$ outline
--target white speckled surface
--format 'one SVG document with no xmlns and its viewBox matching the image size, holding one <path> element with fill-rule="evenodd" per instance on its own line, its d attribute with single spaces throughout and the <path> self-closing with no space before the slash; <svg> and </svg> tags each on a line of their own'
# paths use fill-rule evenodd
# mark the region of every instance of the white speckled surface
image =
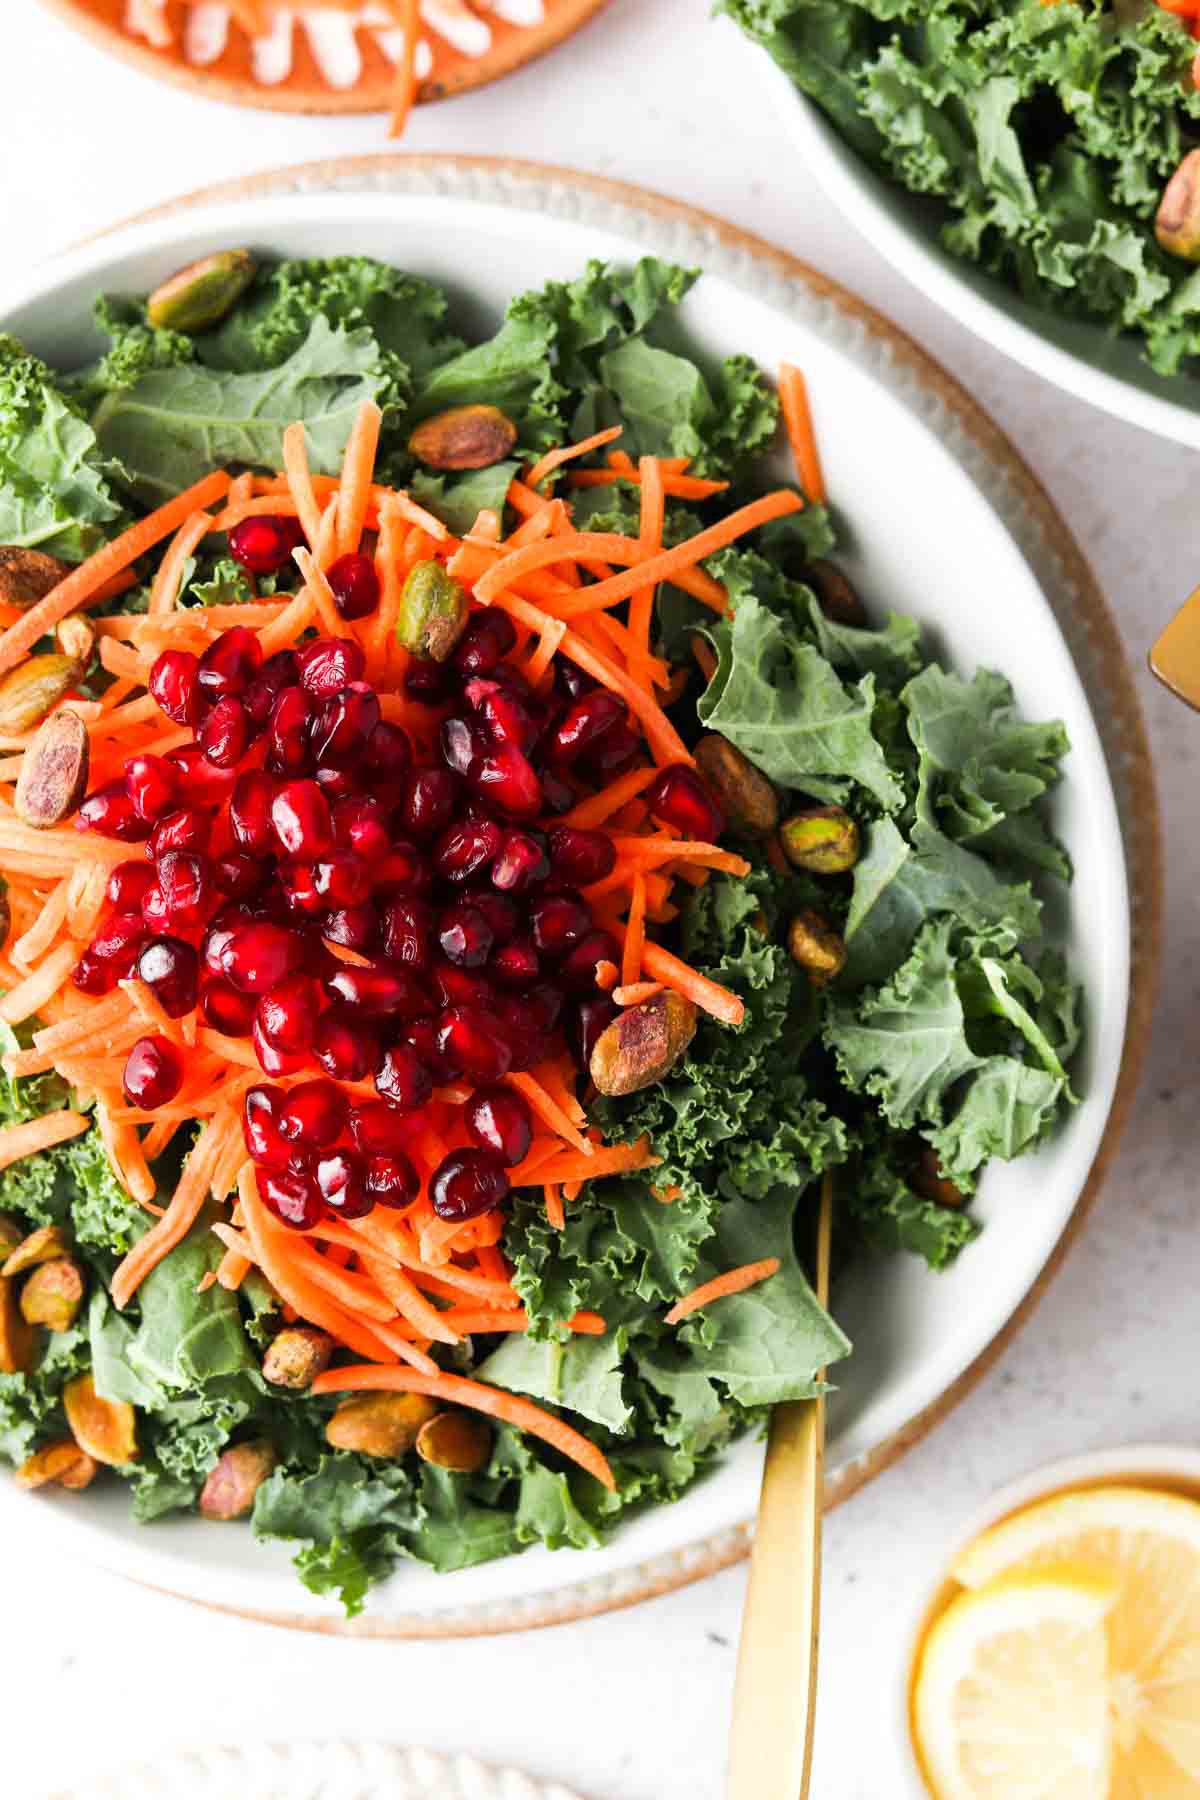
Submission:
<svg viewBox="0 0 1200 1800">
<path fill-rule="evenodd" d="M 21 1800 L 166 1744 L 306 1736 L 387 1737 L 521 1765 L 598 1800 L 693 1800 L 718 1795 L 743 1577 L 737 1570 L 639 1610 L 528 1637 L 444 1645 L 325 1643 L 213 1617 L 76 1570 L 44 1572 L 6 1553 L 4 1654 L 6 1792 Z M 994 1488 L 1039 1461 L 1123 1439 L 1187 1440 L 1200 1434 L 1195 1392 L 1193 1181 L 1200 931 L 1193 896 L 1200 870 L 1193 819 L 1200 723 L 1141 677 L 1159 764 L 1168 833 L 1167 980 L 1139 1116 L 1086 1234 L 1039 1314 L 998 1368 L 928 1441 L 829 1521 L 824 1659 L 814 1794 L 822 1800 L 876 1800 L 892 1791 L 885 1722 L 899 1665 L 894 1623 L 902 1594 L 926 1579 L 947 1528 Z M 417 113 L 405 147 L 541 157 L 648 184 L 726 215 L 823 267 L 893 316 L 948 364 L 1017 440 L 1092 555 L 1139 668 L 1150 637 L 1200 577 L 1200 514 L 1194 458 L 1057 394 L 994 355 L 905 287 L 805 183 L 731 27 L 707 24 L 704 0 L 614 0 L 610 10 L 556 56 L 485 92 Z M 7 254 L 37 255 L 173 193 L 260 167 L 382 147 L 381 121 L 297 119 L 233 112 L 155 85 L 105 61 L 27 0 L 8 0 L 0 191 Z"/>
</svg>

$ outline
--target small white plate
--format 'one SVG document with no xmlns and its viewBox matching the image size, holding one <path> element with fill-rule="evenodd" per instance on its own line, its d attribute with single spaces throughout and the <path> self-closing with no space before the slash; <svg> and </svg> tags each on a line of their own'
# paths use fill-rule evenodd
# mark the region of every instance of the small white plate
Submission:
<svg viewBox="0 0 1200 1800">
<path fill-rule="evenodd" d="M 468 1757 L 452 1757 L 380 1743 L 300 1742 L 198 1750 L 165 1756 L 148 1765 L 89 1782 L 86 1787 L 49 1796 L 47 1800 L 230 1800 L 236 1795 L 249 1800 L 580 1800 L 579 1796 L 556 1784 L 544 1784 L 518 1771 L 491 1767 Z"/>
<path fill-rule="evenodd" d="M 1047 381 L 1121 419 L 1189 447 L 1200 447 L 1200 378 L 1158 375 L 1143 357 L 1137 337 L 1117 334 L 1102 323 L 1061 315 L 1024 299 L 1003 281 L 944 251 L 927 207 L 895 182 L 875 172 L 836 132 L 818 106 L 804 95 L 761 47 L 746 39 L 745 48 L 758 64 L 797 153 L 797 167 L 815 179 L 847 223 L 858 229 L 889 263 L 933 301 L 988 343 Z"/>
<path fill-rule="evenodd" d="M 830 1494 L 841 1497 L 883 1467 L 967 1389 L 1060 1248 L 1115 1145 L 1114 1096 L 1130 1102 L 1157 969 L 1159 853 L 1152 777 L 1124 652 L 1075 544 L 1010 446 L 935 364 L 860 302 L 794 260 L 707 217 L 653 196 L 560 171 L 449 158 L 388 157 L 303 169 L 245 183 L 217 203 L 169 209 L 10 279 L 0 319 L 52 363 L 70 367 L 96 350 L 89 309 L 99 287 L 143 292 L 186 261 L 233 242 L 296 256 L 358 252 L 391 260 L 446 283 L 468 329 L 491 329 L 510 294 L 579 271 L 590 256 L 627 263 L 650 251 L 709 269 L 685 304 L 681 324 L 706 357 L 747 351 L 769 370 L 788 358 L 805 368 L 829 486 L 853 535 L 846 565 L 875 605 L 914 613 L 960 670 L 982 663 L 1006 671 L 1028 718 L 1063 717 L 1074 745 L 1053 820 L 1082 874 L 1076 897 L 1063 905 L 1069 954 L 1087 992 L 1086 1037 L 1077 1074 L 1083 1101 L 1037 1156 L 988 1170 L 977 1209 L 987 1229 L 950 1272 L 934 1277 L 912 1257 L 862 1266 L 838 1289 L 837 1312 L 857 1343 L 830 1408 Z M 675 1506 L 657 1508 L 628 1523 L 605 1549 L 585 1555 L 540 1551 L 447 1576 L 408 1566 L 375 1592 L 355 1630 L 383 1635 L 492 1631 L 580 1616 L 672 1587 L 744 1554 L 757 1497 L 761 1446 L 745 1439 Z M 290 1571 L 288 1549 L 182 1517 L 139 1528 L 117 1483 L 83 1497 L 22 1494 L 0 1479 L 0 1525 L 27 1542 L 37 1535 L 149 1584 L 214 1605 L 324 1631 L 341 1628 L 336 1604 L 307 1595 Z M 1125 857 L 1105 746 L 1121 791 L 1140 912 L 1133 1034 L 1128 1052 L 1130 903 Z"/>
</svg>

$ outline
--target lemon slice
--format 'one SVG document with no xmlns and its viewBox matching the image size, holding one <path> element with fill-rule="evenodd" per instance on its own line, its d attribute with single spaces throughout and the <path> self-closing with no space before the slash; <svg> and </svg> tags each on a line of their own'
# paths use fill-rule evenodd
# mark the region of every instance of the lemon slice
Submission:
<svg viewBox="0 0 1200 1800">
<path fill-rule="evenodd" d="M 1069 1493 L 1027 1508 L 984 1534 L 961 1554 L 950 1573 L 967 1589 L 981 1590 L 1009 1570 L 1033 1571 L 1066 1560 L 1082 1562 L 1115 1584 L 1118 1597 L 1107 1623 L 1109 1707 L 1113 1745 L 1111 1800 L 1200 1800 L 1200 1503 L 1175 1495 L 1130 1487 L 1110 1487 Z"/>
<path fill-rule="evenodd" d="M 938 1800 L 1107 1800 L 1111 1767 L 1106 1620 L 1119 1592 L 1112 1582 L 1082 1567 L 1005 1573 L 982 1588 L 959 1593 L 933 1625 L 922 1648 L 913 1693 L 913 1729 L 928 1780 Z"/>
</svg>

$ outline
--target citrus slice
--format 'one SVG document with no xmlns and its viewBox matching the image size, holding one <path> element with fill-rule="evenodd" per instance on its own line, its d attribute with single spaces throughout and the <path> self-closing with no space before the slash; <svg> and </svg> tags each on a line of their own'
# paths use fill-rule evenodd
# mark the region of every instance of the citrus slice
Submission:
<svg viewBox="0 0 1200 1800">
<path fill-rule="evenodd" d="M 1200 1800 L 1200 1503 L 1177 1495 L 1132 1487 L 1108 1487 L 1065 1494 L 1030 1507 L 986 1532 L 959 1556 L 950 1574 L 967 1589 L 980 1589 L 1010 1570 L 1032 1571 L 1067 1560 L 1084 1563 L 1117 1586 L 1117 1599 L 1108 1621 L 1110 1714 L 1113 1742 L 1112 1796 L 1117 1800 Z"/>
<path fill-rule="evenodd" d="M 1006 1573 L 982 1588 L 960 1592 L 933 1625 L 922 1647 L 913 1694 L 913 1728 L 927 1778 L 938 1800 L 1108 1800 L 1111 1761 L 1106 1618 L 1118 1595 L 1113 1583 L 1083 1568 L 1065 1568 Z"/>
</svg>

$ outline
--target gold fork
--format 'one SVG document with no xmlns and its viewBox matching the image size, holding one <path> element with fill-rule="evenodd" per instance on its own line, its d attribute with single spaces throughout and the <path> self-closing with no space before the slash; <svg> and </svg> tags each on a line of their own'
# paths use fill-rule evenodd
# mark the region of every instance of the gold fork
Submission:
<svg viewBox="0 0 1200 1800">
<path fill-rule="evenodd" d="M 1200 587 L 1183 605 L 1154 644 L 1149 655 L 1149 666 L 1154 675 L 1176 695 L 1191 707 L 1200 710 Z"/>
<path fill-rule="evenodd" d="M 779 1405 L 773 1409 L 742 1626 L 729 1753 L 727 1800 L 806 1800 L 810 1789 L 818 1656 L 825 1416 L 824 1398 Z M 817 1232 L 815 1294 L 823 1307 L 828 1298 L 833 1182 L 828 1172 L 823 1181 Z"/>
</svg>

